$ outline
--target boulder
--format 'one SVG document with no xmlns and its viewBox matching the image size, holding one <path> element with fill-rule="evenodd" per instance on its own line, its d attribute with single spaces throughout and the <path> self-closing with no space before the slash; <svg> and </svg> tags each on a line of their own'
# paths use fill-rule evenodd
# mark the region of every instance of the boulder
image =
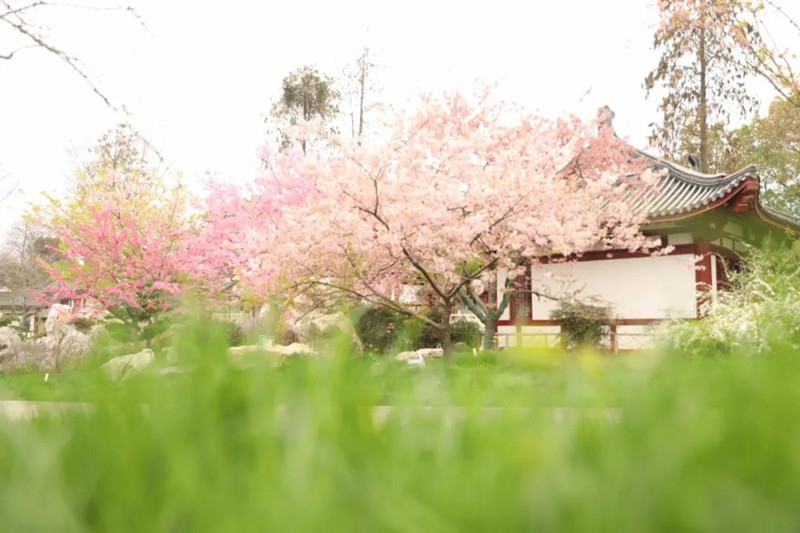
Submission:
<svg viewBox="0 0 800 533">
<path fill-rule="evenodd" d="M 73 317 L 72 311 L 68 306 L 61 304 L 53 304 L 49 310 L 45 325 L 46 336 L 43 341 L 49 353 L 45 365 L 45 370 L 60 370 L 65 364 L 82 359 L 87 353 L 93 342 L 103 329 L 102 325 L 94 325 L 87 334 L 80 331 L 69 322 Z"/>
<path fill-rule="evenodd" d="M 264 351 L 289 357 L 301 355 L 317 355 L 313 348 L 304 344 L 298 343 L 293 343 L 287 346 L 279 345 L 272 345 L 264 348 Z"/>
<path fill-rule="evenodd" d="M 137 353 L 116 357 L 110 360 L 101 367 L 106 374 L 110 379 L 117 380 L 131 375 L 140 372 L 151 364 L 154 360 L 154 352 L 147 348 Z"/>
<path fill-rule="evenodd" d="M 443 358 L 443 350 L 440 348 L 424 348 L 414 351 L 405 351 L 398 354 L 397 353 L 396 360 L 406 361 L 424 359 Z"/>
<path fill-rule="evenodd" d="M 244 359 L 251 355 L 264 357 L 272 366 L 280 366 L 289 358 L 304 356 L 316 356 L 317 354 L 311 347 L 300 343 L 293 343 L 287 346 L 271 344 L 263 345 L 251 345 L 231 347 L 227 350 L 229 355 L 235 363 L 242 363 Z"/>
<path fill-rule="evenodd" d="M 352 355 L 359 356 L 363 355 L 363 344 L 349 318 L 342 312 L 331 313 L 320 310 L 308 313 L 296 321 L 294 329 L 299 343 L 310 344 L 319 347 L 321 343 L 339 336 L 344 336 L 350 338 Z"/>
<path fill-rule="evenodd" d="M 57 334 L 60 329 L 68 324 L 71 318 L 72 312 L 71 308 L 69 306 L 61 304 L 53 304 L 48 311 L 47 317 L 45 323 L 45 329 L 47 336 L 51 336 Z"/>
<path fill-rule="evenodd" d="M 452 349 L 453 352 L 472 352 L 473 350 L 470 346 L 463 342 L 457 342 L 453 344 Z"/>
<path fill-rule="evenodd" d="M 92 336 L 81 332 L 75 328 L 67 324 L 68 325 L 60 325 L 54 330 L 53 334 L 48 334 L 43 341 L 49 352 L 49 361 L 48 365 L 51 369 L 56 370 L 62 368 L 65 364 L 82 359 L 88 351 L 92 342 Z"/>
<path fill-rule="evenodd" d="M 19 353 L 22 342 L 16 332 L 11 327 L 0 327 L 0 362 L 4 362 L 4 366 L 8 366 L 8 362 L 16 359 Z"/>
</svg>

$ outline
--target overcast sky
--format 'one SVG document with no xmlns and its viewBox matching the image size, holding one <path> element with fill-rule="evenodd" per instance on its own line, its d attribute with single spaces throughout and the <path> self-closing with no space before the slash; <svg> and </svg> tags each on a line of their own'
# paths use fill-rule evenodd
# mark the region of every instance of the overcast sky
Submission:
<svg viewBox="0 0 800 533">
<path fill-rule="evenodd" d="M 46 20 L 53 39 L 80 58 L 103 91 L 117 104 L 125 105 L 130 116 L 108 109 L 74 73 L 41 50 L 27 50 L 11 61 L 0 61 L 0 177 L 8 173 L 23 189 L 0 207 L 0 234 L 42 190 L 62 192 L 77 162 L 102 133 L 121 120 L 130 121 L 158 147 L 172 168 L 183 171 L 186 181 L 197 181 L 209 171 L 240 181 L 257 174 L 257 151 L 265 136 L 263 117 L 279 93 L 281 79 L 290 71 L 308 63 L 335 77 L 354 61 L 363 46 L 368 46 L 378 67 L 379 100 L 394 108 L 406 107 L 419 92 L 459 88 L 468 90 L 478 80 L 499 80 L 500 95 L 550 115 L 567 112 L 590 116 L 607 103 L 616 113 L 616 132 L 644 148 L 650 123 L 658 118 L 655 99 L 647 100 L 641 81 L 657 60 L 650 47 L 657 14 L 652 0 L 464 1 L 407 0 L 402 2 L 309 0 L 304 2 L 169 0 L 141 0 L 134 3 L 145 25 L 123 13 L 62 8 Z"/>
</svg>

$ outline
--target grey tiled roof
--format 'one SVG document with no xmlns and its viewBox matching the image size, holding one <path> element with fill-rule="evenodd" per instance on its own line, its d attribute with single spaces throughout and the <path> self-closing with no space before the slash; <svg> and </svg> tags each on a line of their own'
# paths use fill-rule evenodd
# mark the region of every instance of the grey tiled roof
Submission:
<svg viewBox="0 0 800 533">
<path fill-rule="evenodd" d="M 0 311 L 13 309 L 16 308 L 47 308 L 47 307 L 34 302 L 31 297 L 25 297 L 25 294 L 18 291 L 8 290 L 0 290 Z"/>
<path fill-rule="evenodd" d="M 23 295 L 18 293 L 14 291 L 0 291 L 0 308 L 21 307 L 25 305 L 25 299 Z"/>
<path fill-rule="evenodd" d="M 729 175 L 721 174 L 704 174 L 682 166 L 656 158 L 648 154 L 640 152 L 642 156 L 655 160 L 654 168 L 663 172 L 654 189 L 640 196 L 634 200 L 636 205 L 647 209 L 649 218 L 657 218 L 677 215 L 694 211 L 709 205 L 731 192 L 749 176 L 756 177 L 756 168 L 751 165 Z"/>
<path fill-rule="evenodd" d="M 655 220 L 671 217 L 681 218 L 704 208 L 713 206 L 714 202 L 731 193 L 749 177 L 758 179 L 756 167 L 751 164 L 731 174 L 705 174 L 655 157 L 639 150 L 638 154 L 654 161 L 653 169 L 664 171 L 654 188 L 631 199 L 635 206 L 647 211 L 649 218 Z M 800 220 L 762 204 L 757 196 L 755 210 L 762 218 L 783 226 L 789 226 L 800 232 Z"/>
</svg>

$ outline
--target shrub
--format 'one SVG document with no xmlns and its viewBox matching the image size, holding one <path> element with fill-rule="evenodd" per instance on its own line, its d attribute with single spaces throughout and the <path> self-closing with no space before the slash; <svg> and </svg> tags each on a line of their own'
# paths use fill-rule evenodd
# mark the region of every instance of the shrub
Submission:
<svg viewBox="0 0 800 533">
<path fill-rule="evenodd" d="M 451 322 L 451 338 L 453 343 L 461 342 L 472 348 L 476 348 L 480 347 L 482 339 L 482 327 L 476 322 L 463 317 L 459 317 Z"/>
<path fill-rule="evenodd" d="M 0 318 L 0 327 L 4 327 L 11 326 L 18 324 L 20 320 L 19 316 L 11 315 L 2 315 Z"/>
<path fill-rule="evenodd" d="M 451 344 L 463 343 L 473 348 L 479 347 L 482 339 L 482 327 L 475 322 L 462 317 L 459 317 L 451 321 Z M 430 348 L 441 346 L 441 342 L 440 333 L 437 329 L 426 323 L 421 323 L 418 319 L 413 321 L 421 324 L 418 335 L 413 339 L 412 346 L 413 349 Z M 435 309 L 428 312 L 428 317 L 437 322 L 441 321 L 441 312 Z"/>
<path fill-rule="evenodd" d="M 77 317 L 69 323 L 79 331 L 85 333 L 91 330 L 91 328 L 98 322 L 92 318 L 80 316 L 82 317 Z"/>
<path fill-rule="evenodd" d="M 552 319 L 560 322 L 565 343 L 567 348 L 574 348 L 580 346 L 586 346 L 601 347 L 605 329 L 613 320 L 613 315 L 609 306 L 597 304 L 589 304 L 574 300 L 566 300 L 560 302 L 558 306 L 550 315 Z"/>
<path fill-rule="evenodd" d="M 788 349 L 793 351 L 800 347 L 800 282 L 800 242 L 794 242 L 791 247 L 768 245 L 762 250 L 752 248 L 745 253 L 743 259 L 744 269 L 728 272 L 730 289 L 716 293 L 716 302 L 712 299 L 707 302 L 703 310 L 706 315 L 703 320 L 672 322 L 662 328 L 660 334 L 661 341 L 669 348 L 688 355 L 717 355 L 738 352 L 753 354 L 761 354 Z"/>
<path fill-rule="evenodd" d="M 378 353 L 386 353 L 395 345 L 406 318 L 396 311 L 382 307 L 370 307 L 364 311 L 355 323 L 355 329 L 364 346 L 365 350 Z"/>
</svg>

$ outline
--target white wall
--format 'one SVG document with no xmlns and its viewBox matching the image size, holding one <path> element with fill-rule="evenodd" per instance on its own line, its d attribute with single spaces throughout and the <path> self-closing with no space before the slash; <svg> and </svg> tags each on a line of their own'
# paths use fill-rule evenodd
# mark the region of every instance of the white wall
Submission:
<svg viewBox="0 0 800 533">
<path fill-rule="evenodd" d="M 593 296 L 612 305 L 615 315 L 621 319 L 646 319 L 676 317 L 690 318 L 696 316 L 695 272 L 690 263 L 692 255 L 599 260 L 543 265 L 533 270 L 533 289 L 544 288 L 556 296 L 580 289 L 579 298 L 585 299 Z M 557 306 L 553 301 L 533 297 L 533 319 L 550 319 L 550 312 Z M 554 275 L 550 279 L 542 274 L 548 271 Z"/>
</svg>

